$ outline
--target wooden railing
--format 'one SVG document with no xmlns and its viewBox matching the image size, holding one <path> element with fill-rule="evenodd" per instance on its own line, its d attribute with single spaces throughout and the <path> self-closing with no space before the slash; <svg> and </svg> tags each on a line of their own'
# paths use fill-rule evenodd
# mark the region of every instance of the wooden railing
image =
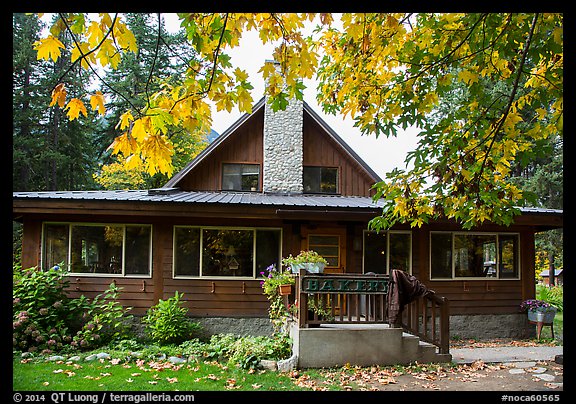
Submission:
<svg viewBox="0 0 576 404">
<path fill-rule="evenodd" d="M 310 274 L 302 269 L 296 278 L 295 294 L 289 299 L 288 304 L 298 304 L 298 323 L 301 328 L 317 327 L 321 324 L 388 324 L 388 306 L 387 302 L 389 286 L 389 275 L 341 274 Z M 436 345 L 441 353 L 449 353 L 449 315 L 447 299 L 437 296 L 432 292 L 406 305 L 401 315 L 401 324 L 389 326 L 400 326 L 406 331 L 418 336 L 424 341 Z"/>
<path fill-rule="evenodd" d="M 403 329 L 412 334 L 418 336 L 422 340 L 437 346 L 441 354 L 449 354 L 449 304 L 447 299 L 436 295 L 432 292 L 416 299 L 404 307 L 401 316 L 401 325 Z"/>
<path fill-rule="evenodd" d="M 385 323 L 387 316 L 387 307 L 386 300 L 389 280 L 388 276 L 382 275 L 375 276 L 356 274 L 308 274 L 302 269 L 299 275 L 296 289 L 298 298 L 299 314 L 299 327 L 308 327 L 326 323 Z"/>
</svg>

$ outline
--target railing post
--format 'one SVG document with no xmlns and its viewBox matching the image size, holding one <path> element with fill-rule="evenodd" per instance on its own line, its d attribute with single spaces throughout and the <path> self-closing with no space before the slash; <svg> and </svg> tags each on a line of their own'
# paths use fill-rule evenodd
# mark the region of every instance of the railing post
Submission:
<svg viewBox="0 0 576 404">
<path fill-rule="evenodd" d="M 303 278 L 306 272 L 304 269 L 300 269 L 298 279 L 299 277 L 298 300 L 298 322 L 299 328 L 303 328 L 307 326 L 308 307 L 307 300 L 307 295 L 302 292 L 302 288 Z"/>
<path fill-rule="evenodd" d="M 441 354 L 448 354 L 449 352 L 450 335 L 449 316 L 449 301 L 444 297 L 439 297 L 442 301 L 441 310 L 441 320 L 440 341 L 440 345 L 439 350 Z"/>
</svg>

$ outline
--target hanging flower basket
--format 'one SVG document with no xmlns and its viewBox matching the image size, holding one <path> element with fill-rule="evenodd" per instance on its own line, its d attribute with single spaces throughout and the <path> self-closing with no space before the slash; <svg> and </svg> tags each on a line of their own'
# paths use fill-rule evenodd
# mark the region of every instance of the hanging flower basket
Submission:
<svg viewBox="0 0 576 404">
<path fill-rule="evenodd" d="M 293 285 L 289 284 L 278 285 L 279 293 L 281 296 L 290 295 L 292 290 L 292 286 Z"/>
</svg>

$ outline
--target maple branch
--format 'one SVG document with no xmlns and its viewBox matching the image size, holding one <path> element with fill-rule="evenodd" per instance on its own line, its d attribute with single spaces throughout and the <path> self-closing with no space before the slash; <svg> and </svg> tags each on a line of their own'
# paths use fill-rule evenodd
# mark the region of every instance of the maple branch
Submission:
<svg viewBox="0 0 576 404">
<path fill-rule="evenodd" d="M 59 17 L 63 22 L 67 30 L 80 53 L 80 57 L 76 59 L 62 75 L 58 78 L 57 83 L 61 82 L 66 75 L 81 61 L 85 60 L 92 73 L 109 89 L 114 93 L 126 101 L 134 110 L 137 110 L 136 106 L 126 97 L 120 92 L 113 88 L 107 81 L 103 79 L 86 58 L 100 48 L 104 42 L 111 33 L 113 38 L 113 28 L 117 20 L 118 14 L 115 14 L 109 29 L 98 44 L 92 49 L 86 53 L 83 52 L 74 34 L 68 24 L 66 17 L 63 13 L 59 13 Z M 55 88 L 55 85 L 52 90 Z"/>
<path fill-rule="evenodd" d="M 150 103 L 149 86 L 153 75 L 154 69 L 159 52 L 159 48 L 161 35 L 161 20 L 160 13 L 157 13 L 158 19 L 158 31 L 155 50 L 153 59 L 148 78 L 146 82 L 145 89 L 146 98 L 148 107 L 149 108 L 151 107 Z"/>
<path fill-rule="evenodd" d="M 208 88 L 205 92 L 207 94 L 210 90 L 215 76 L 216 68 L 220 50 L 223 40 L 226 29 L 227 22 L 229 17 L 229 13 L 226 13 L 224 22 L 220 36 L 218 44 L 214 52 L 214 60 L 212 68 L 212 72 L 209 83 Z"/>
<path fill-rule="evenodd" d="M 516 75 L 508 102 L 503 114 L 499 120 L 497 125 L 491 133 L 493 136 L 483 161 L 479 172 L 475 176 L 475 181 L 477 181 L 478 188 L 490 152 L 496 140 L 497 136 L 496 136 L 500 131 L 509 113 L 515 98 L 518 89 L 520 78 L 522 74 L 523 67 L 525 63 L 528 51 L 530 47 L 539 14 L 537 12 L 534 16 L 531 26 L 529 34 L 525 42 L 524 48 L 522 53 L 517 75 Z M 476 193 L 478 198 L 479 189 Z"/>
</svg>

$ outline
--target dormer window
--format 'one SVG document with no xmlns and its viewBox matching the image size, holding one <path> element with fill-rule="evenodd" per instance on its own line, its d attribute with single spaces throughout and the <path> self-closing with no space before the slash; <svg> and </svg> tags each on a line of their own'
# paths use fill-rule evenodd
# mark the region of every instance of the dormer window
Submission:
<svg viewBox="0 0 576 404">
<path fill-rule="evenodd" d="M 255 192 L 260 190 L 260 164 L 224 163 L 222 163 L 222 190 L 229 191 L 251 191 Z"/>
<path fill-rule="evenodd" d="M 305 193 L 312 193 L 335 194 L 339 194 L 338 179 L 338 168 L 334 167 L 325 167 L 303 166 L 303 187 Z"/>
</svg>

